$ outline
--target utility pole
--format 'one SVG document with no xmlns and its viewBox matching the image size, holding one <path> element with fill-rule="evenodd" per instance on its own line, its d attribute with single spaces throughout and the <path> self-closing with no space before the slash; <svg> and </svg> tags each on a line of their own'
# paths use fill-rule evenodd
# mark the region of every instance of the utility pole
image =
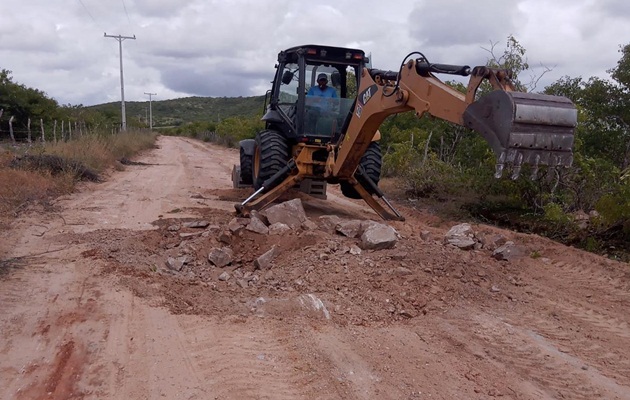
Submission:
<svg viewBox="0 0 630 400">
<path fill-rule="evenodd" d="M 152 121 L 153 123 L 152 116 L 152 96 L 156 96 L 158 94 L 156 93 L 150 93 L 144 92 L 144 94 L 149 96 L 149 117 L 150 131 L 152 131 Z"/>
<path fill-rule="evenodd" d="M 108 35 L 104 32 L 104 37 L 110 37 L 116 39 L 119 43 L 120 68 L 121 93 L 121 105 L 122 123 L 121 127 L 122 131 L 126 131 L 126 114 L 125 109 L 124 88 L 123 69 L 122 46 L 122 42 L 126 39 L 131 39 L 136 40 L 135 34 L 133 37 L 117 35 Z"/>
</svg>

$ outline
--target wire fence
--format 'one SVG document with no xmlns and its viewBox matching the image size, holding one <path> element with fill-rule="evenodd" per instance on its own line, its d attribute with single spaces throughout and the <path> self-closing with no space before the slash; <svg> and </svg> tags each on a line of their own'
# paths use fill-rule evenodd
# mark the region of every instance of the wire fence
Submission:
<svg viewBox="0 0 630 400">
<path fill-rule="evenodd" d="M 37 142 L 42 143 L 51 142 L 56 143 L 59 141 L 69 141 L 87 134 L 95 133 L 95 129 L 82 120 L 54 120 L 45 122 L 43 118 L 32 120 L 27 117 L 26 124 L 18 122 L 14 116 L 7 118 L 3 118 L 3 110 L 0 108 L 0 143 L 32 143 Z M 122 128 L 118 125 L 113 126 L 106 126 L 99 129 L 99 133 L 111 131 L 111 134 L 119 133 Z"/>
</svg>

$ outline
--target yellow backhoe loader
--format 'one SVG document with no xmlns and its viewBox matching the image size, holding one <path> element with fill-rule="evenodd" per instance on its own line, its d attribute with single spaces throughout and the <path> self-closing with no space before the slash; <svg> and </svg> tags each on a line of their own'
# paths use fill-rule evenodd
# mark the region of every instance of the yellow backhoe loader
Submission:
<svg viewBox="0 0 630 400">
<path fill-rule="evenodd" d="M 505 169 L 510 170 L 513 179 L 518 178 L 523 164 L 531 164 L 535 172 L 540 164 L 554 167 L 571 166 L 574 131 L 577 121 L 577 110 L 567 98 L 514 91 L 510 71 L 482 66 L 474 67 L 431 63 L 419 52 L 409 54 L 402 62 L 399 71 L 386 71 L 370 68 L 366 65 L 369 61 L 362 50 L 305 44 L 279 53 L 272 89 L 267 94 L 263 119 L 267 127 L 254 138 L 240 142 L 240 164 L 233 169 L 234 187 L 254 186 L 254 193 L 235 207 L 240 214 L 262 209 L 294 186 L 315 196 L 325 197 L 326 184 L 340 184 L 343 195 L 353 198 L 363 198 L 382 219 L 405 220 L 378 189 L 381 167 L 381 154 L 378 128 L 388 115 L 414 110 L 419 117 L 426 113 L 476 131 L 488 142 L 497 156 L 496 177 L 500 178 Z M 435 74 L 469 76 L 467 93 L 463 94 L 442 82 Z M 489 82 L 493 90 L 482 97 L 477 96 L 478 89 L 483 81 Z"/>
</svg>

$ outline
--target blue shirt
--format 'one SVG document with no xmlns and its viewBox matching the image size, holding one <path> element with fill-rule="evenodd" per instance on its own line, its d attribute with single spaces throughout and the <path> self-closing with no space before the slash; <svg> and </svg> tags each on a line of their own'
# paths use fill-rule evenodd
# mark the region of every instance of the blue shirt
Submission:
<svg viewBox="0 0 630 400">
<path fill-rule="evenodd" d="M 330 98 L 337 98 L 337 94 L 335 89 L 329 86 L 328 86 L 323 90 L 321 90 L 319 86 L 313 86 L 308 90 L 307 95 L 308 96 L 314 96 Z"/>
</svg>

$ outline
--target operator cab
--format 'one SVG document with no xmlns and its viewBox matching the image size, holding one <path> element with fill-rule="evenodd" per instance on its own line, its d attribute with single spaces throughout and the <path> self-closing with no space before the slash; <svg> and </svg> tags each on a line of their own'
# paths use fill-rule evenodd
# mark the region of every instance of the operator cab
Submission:
<svg viewBox="0 0 630 400">
<path fill-rule="evenodd" d="M 353 107 L 361 72 L 367 60 L 363 50 L 313 45 L 304 45 L 279 52 L 277 69 L 271 92 L 271 100 L 264 118 L 268 129 L 280 130 L 289 141 L 308 143 L 328 143 L 338 138 Z M 327 77 L 327 87 L 334 89 L 334 94 L 328 88 L 325 96 L 308 95 L 310 88 L 315 88 L 311 93 L 319 91 L 317 79 L 323 74 Z"/>
</svg>

